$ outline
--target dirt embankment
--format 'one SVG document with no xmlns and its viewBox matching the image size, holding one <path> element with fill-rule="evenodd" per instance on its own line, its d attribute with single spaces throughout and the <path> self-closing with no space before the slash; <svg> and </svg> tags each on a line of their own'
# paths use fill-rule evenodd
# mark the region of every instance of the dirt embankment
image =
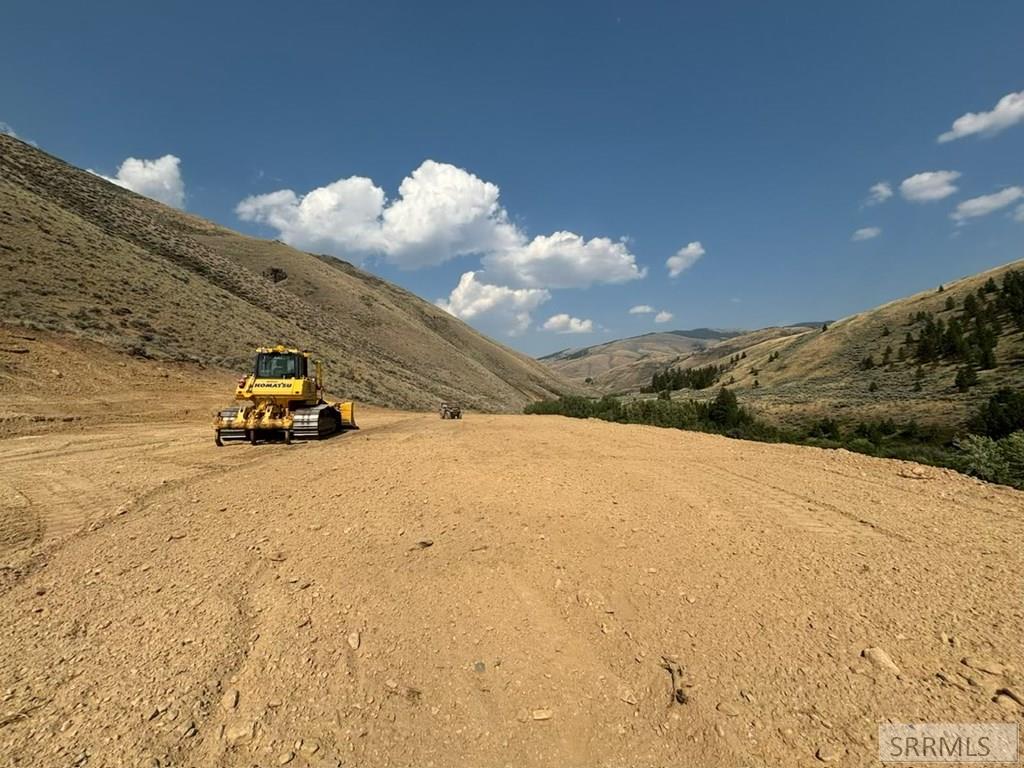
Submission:
<svg viewBox="0 0 1024 768">
<path fill-rule="evenodd" d="M 1020 722 L 1024 687 L 1024 624 L 1020 575 L 1024 567 L 1024 494 L 938 470 L 832 451 L 741 442 L 702 434 L 545 417 L 467 415 L 461 423 L 421 414 L 364 410 L 361 430 L 321 444 L 214 447 L 205 419 L 121 425 L 3 440 L 0 640 L 0 754 L 16 765 L 566 765 L 595 766 L 872 764 L 880 721 Z"/>
</svg>

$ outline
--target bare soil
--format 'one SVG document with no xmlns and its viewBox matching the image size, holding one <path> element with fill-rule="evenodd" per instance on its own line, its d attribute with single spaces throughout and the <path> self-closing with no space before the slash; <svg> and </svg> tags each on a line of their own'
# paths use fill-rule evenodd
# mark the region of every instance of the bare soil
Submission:
<svg viewBox="0 0 1024 768">
<path fill-rule="evenodd" d="M 462 421 L 442 421 L 436 415 L 365 409 L 357 413 L 363 429 L 322 443 L 215 448 L 205 415 L 29 434 L 0 440 L 0 750 L 5 765 L 596 766 L 874 764 L 878 724 L 890 721 L 1021 722 L 1024 687 L 1024 615 L 1024 493 L 980 483 L 948 471 L 834 451 L 743 442 L 703 434 L 548 417 L 466 415 Z"/>
</svg>

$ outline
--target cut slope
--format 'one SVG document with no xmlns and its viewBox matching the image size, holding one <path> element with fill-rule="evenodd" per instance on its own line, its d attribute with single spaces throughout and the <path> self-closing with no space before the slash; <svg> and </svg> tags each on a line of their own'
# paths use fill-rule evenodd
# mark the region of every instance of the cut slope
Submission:
<svg viewBox="0 0 1024 768">
<path fill-rule="evenodd" d="M 10 276 L 1 290 L 0 322 L 78 336 L 136 356 L 244 370 L 256 345 L 281 342 L 313 350 L 326 361 L 331 390 L 362 401 L 413 408 L 432 407 L 443 398 L 480 410 L 511 410 L 538 398 L 573 388 L 546 367 L 487 338 L 432 304 L 342 261 L 301 252 L 280 243 L 251 238 L 129 192 L 7 136 L 0 136 L 0 264 Z"/>
</svg>

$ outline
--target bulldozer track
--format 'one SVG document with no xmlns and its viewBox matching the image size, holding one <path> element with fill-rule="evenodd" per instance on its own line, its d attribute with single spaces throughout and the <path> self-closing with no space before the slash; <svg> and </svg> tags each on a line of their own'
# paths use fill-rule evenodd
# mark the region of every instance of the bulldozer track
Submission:
<svg viewBox="0 0 1024 768">
<path fill-rule="evenodd" d="M 747 493 L 758 500 L 752 506 L 761 510 L 759 515 L 749 508 L 745 514 L 753 519 L 763 519 L 765 512 L 778 512 L 783 520 L 787 520 L 794 525 L 817 533 L 840 536 L 867 533 L 907 541 L 907 537 L 899 533 L 885 528 L 870 520 L 832 504 L 728 468 L 701 463 L 701 467 L 709 474 L 716 475 L 731 483 L 738 481 Z"/>
</svg>

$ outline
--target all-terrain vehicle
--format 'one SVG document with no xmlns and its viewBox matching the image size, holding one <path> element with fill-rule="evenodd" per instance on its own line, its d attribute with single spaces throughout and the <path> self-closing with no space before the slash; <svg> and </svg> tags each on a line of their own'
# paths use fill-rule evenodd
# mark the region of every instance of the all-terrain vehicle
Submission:
<svg viewBox="0 0 1024 768">
<path fill-rule="evenodd" d="M 454 403 L 442 402 L 440 406 L 439 413 L 441 419 L 462 419 L 461 409 L 459 405 Z"/>
</svg>

